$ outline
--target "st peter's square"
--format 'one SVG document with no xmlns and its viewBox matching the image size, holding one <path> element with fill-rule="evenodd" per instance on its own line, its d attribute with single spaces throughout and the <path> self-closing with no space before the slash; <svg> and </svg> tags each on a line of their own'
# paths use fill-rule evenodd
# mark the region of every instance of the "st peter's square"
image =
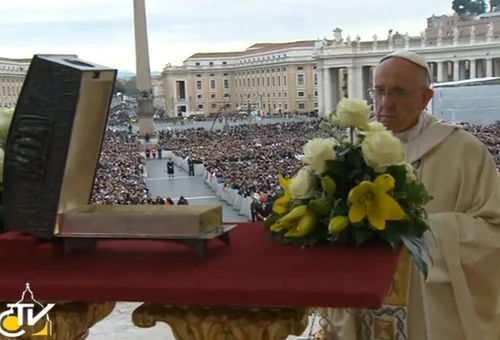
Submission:
<svg viewBox="0 0 500 340">
<path fill-rule="evenodd" d="M 0 5 L 0 88 L 0 339 L 107 340 L 500 340 L 500 180 L 500 0 L 446 0 L 403 3 L 393 0 L 334 3 L 325 0 L 263 1 L 187 0 L 176 5 L 156 0 L 23 1 Z"/>
</svg>

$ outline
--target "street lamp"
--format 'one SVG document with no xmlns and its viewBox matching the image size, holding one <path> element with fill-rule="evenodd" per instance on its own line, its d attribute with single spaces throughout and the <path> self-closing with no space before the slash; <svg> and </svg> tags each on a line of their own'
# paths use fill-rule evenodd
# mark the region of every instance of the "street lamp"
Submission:
<svg viewBox="0 0 500 340">
<path fill-rule="evenodd" d="M 268 115 L 271 116 L 271 108 L 270 97 L 270 93 L 267 94 L 268 98 Z"/>
</svg>

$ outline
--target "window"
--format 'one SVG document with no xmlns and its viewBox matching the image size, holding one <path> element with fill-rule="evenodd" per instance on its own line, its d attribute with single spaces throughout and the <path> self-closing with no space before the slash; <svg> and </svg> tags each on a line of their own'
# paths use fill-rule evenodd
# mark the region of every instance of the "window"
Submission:
<svg viewBox="0 0 500 340">
<path fill-rule="evenodd" d="M 210 98 L 213 99 L 217 98 L 216 97 L 216 94 L 210 94 Z"/>
<path fill-rule="evenodd" d="M 304 74 L 297 74 L 297 86 L 304 86 L 305 84 Z"/>
<path fill-rule="evenodd" d="M 224 89 L 229 89 L 229 79 L 224 79 Z"/>
<path fill-rule="evenodd" d="M 314 91 L 314 97 L 318 97 L 318 91 L 316 91 L 318 90 Z"/>
<path fill-rule="evenodd" d="M 209 62 L 209 66 L 213 66 L 215 64 L 213 62 Z"/>
<path fill-rule="evenodd" d="M 305 104 L 303 103 L 299 103 L 298 105 L 298 109 L 305 109 Z"/>
<path fill-rule="evenodd" d="M 283 86 L 287 86 L 287 77 L 285 74 L 283 77 Z"/>
<path fill-rule="evenodd" d="M 296 68 L 298 69 L 296 70 L 300 70 L 299 71 L 304 69 L 302 68 L 304 67 L 300 66 Z"/>
<path fill-rule="evenodd" d="M 273 87 L 276 86 L 275 80 L 275 76 L 273 76 L 272 79 L 272 85 Z"/>
<path fill-rule="evenodd" d="M 305 92 L 304 91 L 301 91 L 297 92 L 297 97 L 305 97 Z"/>
<path fill-rule="evenodd" d="M 212 89 L 216 89 L 216 81 L 215 79 L 211 79 L 210 82 L 210 88 Z"/>
<path fill-rule="evenodd" d="M 281 86 L 281 76 L 278 76 L 277 79 L 277 85 L 280 86 Z"/>
<path fill-rule="evenodd" d="M 201 63 L 197 62 L 196 61 L 195 66 L 200 66 L 200 64 Z"/>
<path fill-rule="evenodd" d="M 259 88 L 260 84 L 260 78 L 257 77 L 256 80 L 257 78 L 257 85 Z"/>
<path fill-rule="evenodd" d="M 202 94 L 198 94 L 197 97 L 197 99 L 200 99 L 198 100 L 203 99 L 203 95 Z"/>
<path fill-rule="evenodd" d="M 318 103 L 316 102 L 314 102 L 314 108 L 318 108 Z"/>
<path fill-rule="evenodd" d="M 314 81 L 314 86 L 317 86 L 318 82 L 318 75 L 315 73 L 313 77 Z"/>
<path fill-rule="evenodd" d="M 224 61 L 223 60 L 222 65 L 227 65 L 227 63 L 228 62 Z"/>
<path fill-rule="evenodd" d="M 230 75 L 228 73 L 224 73 L 223 76 L 226 77 Z"/>
<path fill-rule="evenodd" d="M 201 74 L 197 74 L 196 77 L 202 77 L 202 75 Z"/>
<path fill-rule="evenodd" d="M 215 109 L 216 107 L 217 109 L 217 104 L 213 103 L 211 104 L 211 108 Z"/>
<path fill-rule="evenodd" d="M 284 105 L 284 109 L 287 110 L 288 109 L 288 105 L 285 103 Z"/>
<path fill-rule="evenodd" d="M 271 77 L 267 76 L 267 85 L 269 88 L 270 84 L 270 78 Z"/>
<path fill-rule="evenodd" d="M 210 74 L 210 77 L 215 77 L 215 74 Z"/>
<path fill-rule="evenodd" d="M 196 83 L 197 90 L 202 90 L 202 81 L 198 80 Z"/>
<path fill-rule="evenodd" d="M 284 98 L 287 98 L 287 92 L 284 92 L 283 95 Z"/>
<path fill-rule="evenodd" d="M 255 87 L 255 78 L 252 78 L 252 87 Z"/>
<path fill-rule="evenodd" d="M 203 110 L 203 104 L 198 104 L 197 106 L 198 110 Z"/>
</svg>

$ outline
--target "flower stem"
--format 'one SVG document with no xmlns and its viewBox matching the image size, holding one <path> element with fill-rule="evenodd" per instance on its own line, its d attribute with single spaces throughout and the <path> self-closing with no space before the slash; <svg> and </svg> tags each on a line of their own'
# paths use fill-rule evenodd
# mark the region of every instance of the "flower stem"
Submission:
<svg viewBox="0 0 500 340">
<path fill-rule="evenodd" d="M 350 142 L 353 146 L 354 142 L 354 129 L 353 127 L 349 127 Z"/>
</svg>

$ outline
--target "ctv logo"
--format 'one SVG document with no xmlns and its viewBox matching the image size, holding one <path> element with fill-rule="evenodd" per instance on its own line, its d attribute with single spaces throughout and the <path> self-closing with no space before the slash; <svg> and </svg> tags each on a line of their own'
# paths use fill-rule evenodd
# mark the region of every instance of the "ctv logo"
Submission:
<svg viewBox="0 0 500 340">
<path fill-rule="evenodd" d="M 29 326 L 33 327 L 40 319 L 45 319 L 45 324 L 42 330 L 30 336 L 52 336 L 52 323 L 49 316 L 49 311 L 56 306 L 53 304 L 48 304 L 44 305 L 35 300 L 33 293 L 30 288 L 29 282 L 28 284 L 27 282 L 25 291 L 22 294 L 21 300 L 16 303 L 10 303 L 6 305 L 8 309 L 0 314 L 0 335 L 10 338 L 16 338 L 24 335 L 28 332 L 22 328 L 25 326 Z M 30 293 L 32 301 L 28 302 L 24 301 L 26 293 Z M 41 308 L 37 315 L 34 314 L 37 306 Z"/>
</svg>

